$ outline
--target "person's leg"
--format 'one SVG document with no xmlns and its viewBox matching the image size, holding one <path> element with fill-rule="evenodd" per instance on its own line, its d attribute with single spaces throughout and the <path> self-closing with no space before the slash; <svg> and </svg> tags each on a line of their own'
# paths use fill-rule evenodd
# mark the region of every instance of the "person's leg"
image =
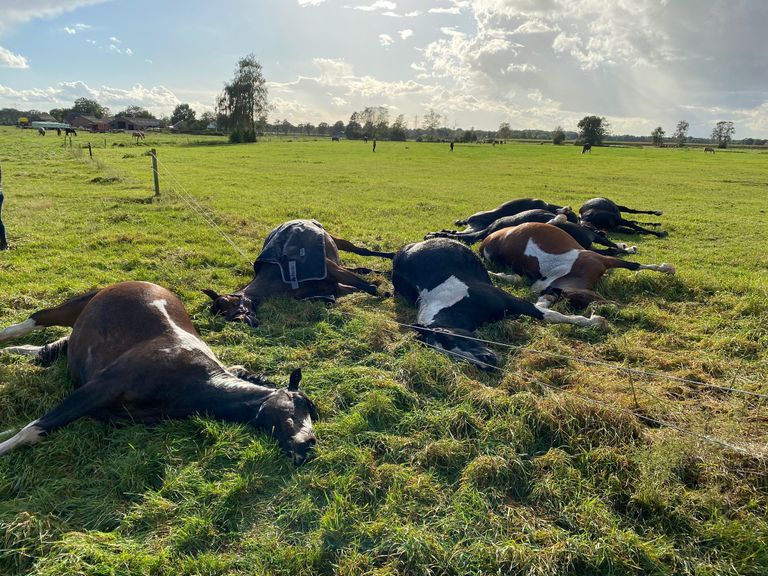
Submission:
<svg viewBox="0 0 768 576">
<path fill-rule="evenodd" d="M 3 194 L 0 191 L 0 250 L 4 250 L 8 248 L 7 242 L 6 231 L 2 221 L 2 206 L 4 198 Z"/>
</svg>

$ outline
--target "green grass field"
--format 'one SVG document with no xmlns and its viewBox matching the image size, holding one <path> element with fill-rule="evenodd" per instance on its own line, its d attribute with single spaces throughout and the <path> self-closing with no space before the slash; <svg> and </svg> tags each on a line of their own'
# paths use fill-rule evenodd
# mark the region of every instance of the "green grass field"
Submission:
<svg viewBox="0 0 768 576">
<path fill-rule="evenodd" d="M 33 311 L 89 289 L 132 278 L 155 282 L 179 293 L 200 333 L 222 360 L 286 380 L 291 367 L 304 367 L 304 387 L 320 408 L 318 456 L 297 470 L 267 436 L 246 427 L 200 418 L 146 428 L 79 420 L 39 444 L 0 458 L 0 572 L 11 574 L 287 574 L 575 574 L 768 575 L 767 406 L 759 399 L 654 377 L 630 377 L 615 370 L 531 351 L 554 352 L 768 394 L 768 153 L 600 147 L 582 157 L 579 147 L 524 144 L 457 146 L 379 142 L 375 155 L 363 142 L 284 141 L 235 146 L 197 137 L 148 135 L 146 145 L 136 146 L 129 135 L 79 135 L 70 149 L 54 136 L 2 127 L 0 154 L 6 200 L 3 213 L 13 251 L 0 252 L 0 327 L 23 320 Z M 287 218 L 316 217 L 331 233 L 375 249 L 395 249 L 468 214 L 519 196 L 578 206 L 589 197 L 602 196 L 639 208 L 661 209 L 668 238 L 621 238 L 639 246 L 638 262 L 675 264 L 678 276 L 614 271 L 598 289 L 611 302 L 595 308 L 611 322 L 607 332 L 510 319 L 482 329 L 482 337 L 523 347 L 500 351 L 504 372 L 487 374 L 422 347 L 410 332 L 390 322 L 414 320 L 414 312 L 396 299 L 356 295 L 329 305 L 280 299 L 262 305 L 259 329 L 230 325 L 209 316 L 202 288 L 235 289 L 248 282 L 252 266 L 180 199 L 183 192 L 191 194 L 252 260 L 267 232 Z M 1 355 L 0 360 L 0 430 L 20 427 L 55 405 L 71 390 L 64 360 L 45 370 L 23 357 Z M 721 448 L 670 428 L 648 426 L 631 411 L 740 446 L 746 453 Z M 149 150 L 155 146 L 161 162 L 162 199 L 153 202 Z M 50 328 L 23 341 L 40 345 L 67 332 Z M 344 261 L 388 270 L 389 262 L 347 256 Z M 391 291 L 387 276 L 375 274 L 374 281 Z M 528 289 L 504 287 L 533 300 Z M 94 159 L 81 146 L 91 140 Z"/>
</svg>

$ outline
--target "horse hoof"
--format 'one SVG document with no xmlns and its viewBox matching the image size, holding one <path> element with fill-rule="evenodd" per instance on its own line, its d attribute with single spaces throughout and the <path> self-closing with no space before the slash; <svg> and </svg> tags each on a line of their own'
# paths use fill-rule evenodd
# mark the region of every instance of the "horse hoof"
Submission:
<svg viewBox="0 0 768 576">
<path fill-rule="evenodd" d="M 670 264 L 666 263 L 662 263 L 659 267 L 659 271 L 668 274 L 672 275 L 676 274 L 676 270 L 675 267 Z"/>
<path fill-rule="evenodd" d="M 607 319 L 601 316 L 594 314 L 590 315 L 590 321 L 592 322 L 592 326 L 597 328 L 601 330 L 608 330 L 609 326 Z"/>
</svg>

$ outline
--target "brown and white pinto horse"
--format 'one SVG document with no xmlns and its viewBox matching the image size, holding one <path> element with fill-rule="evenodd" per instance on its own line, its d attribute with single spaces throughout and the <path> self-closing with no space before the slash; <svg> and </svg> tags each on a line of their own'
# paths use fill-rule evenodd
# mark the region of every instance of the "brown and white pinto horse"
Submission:
<svg viewBox="0 0 768 576">
<path fill-rule="evenodd" d="M 221 315 L 228 321 L 243 322 L 253 327 L 259 326 L 255 311 L 262 300 L 282 295 L 289 295 L 298 299 L 324 298 L 330 300 L 359 291 L 377 295 L 377 287 L 354 273 L 370 273 L 371 269 L 363 268 L 348 269 L 342 266 L 339 250 L 345 251 L 364 256 L 374 256 L 392 259 L 395 253 L 373 251 L 358 247 L 345 240 L 331 236 L 319 223 L 313 220 L 295 220 L 284 223 L 270 233 L 259 256 L 254 264 L 254 278 L 248 285 L 233 293 L 222 295 L 211 289 L 202 290 L 213 302 L 210 309 L 214 315 Z M 290 266 L 293 261 L 313 272 L 305 280 L 298 277 L 291 279 L 290 274 L 296 271 L 296 265 Z"/>
<path fill-rule="evenodd" d="M 609 268 L 625 268 L 631 270 L 651 270 L 671 274 L 676 272 L 670 264 L 645 265 L 583 249 L 572 237 L 555 226 L 543 223 L 527 223 L 518 226 L 497 231 L 486 238 L 480 246 L 480 253 L 489 262 L 499 266 L 509 267 L 517 274 L 533 282 L 532 288 L 541 296 L 538 305 L 544 306 L 562 296 L 577 308 L 582 308 L 601 298 L 594 290 L 599 280 Z"/>
<path fill-rule="evenodd" d="M 265 378 L 247 373 L 242 367 L 225 368 L 198 335 L 179 299 L 167 289 L 145 282 L 124 282 L 71 299 L 57 307 L 36 312 L 28 320 L 0 331 L 0 342 L 20 337 L 47 326 L 72 326 L 71 335 L 44 346 L 21 345 L 1 349 L 0 353 L 17 353 L 32 356 L 45 365 L 51 365 L 59 356 L 66 355 L 75 390 L 55 408 L 26 426 L 12 438 L 0 444 L 0 456 L 22 445 L 36 444 L 45 436 L 81 417 L 89 417 L 109 421 L 126 420 L 143 423 L 155 423 L 167 418 L 186 418 L 196 414 L 207 415 L 226 421 L 247 423 L 270 433 L 298 466 L 304 462 L 316 443 L 312 422 L 318 417 L 311 401 L 298 389 L 302 371 L 294 370 L 287 389 L 278 389 Z"/>
</svg>

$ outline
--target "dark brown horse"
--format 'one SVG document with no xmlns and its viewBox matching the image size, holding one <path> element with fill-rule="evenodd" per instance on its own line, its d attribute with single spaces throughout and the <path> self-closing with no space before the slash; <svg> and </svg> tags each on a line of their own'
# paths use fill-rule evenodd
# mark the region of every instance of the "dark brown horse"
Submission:
<svg viewBox="0 0 768 576">
<path fill-rule="evenodd" d="M 207 415 L 226 421 L 247 423 L 270 433 L 297 465 L 303 464 L 316 442 L 312 422 L 318 418 L 312 402 L 298 389 L 302 371 L 294 370 L 287 388 L 280 389 L 263 377 L 249 374 L 242 368 L 225 368 L 195 330 L 181 302 L 167 289 L 145 282 L 124 282 L 71 299 L 59 306 L 34 313 L 28 320 L 0 331 L 0 343 L 48 326 L 73 326 L 71 335 L 44 346 L 21 345 L 2 349 L 0 353 L 28 354 L 47 366 L 65 354 L 75 390 L 56 407 L 30 423 L 10 439 L 0 444 L 0 456 L 22 445 L 35 444 L 51 433 L 82 417 L 90 417 L 102 420 L 153 423 L 169 418 L 186 418 L 196 414 Z"/>
<path fill-rule="evenodd" d="M 366 256 L 374 256 L 392 259 L 394 253 L 373 251 L 358 247 L 345 240 L 331 236 L 316 220 L 294 220 L 282 224 L 271 232 L 254 264 L 254 277 L 248 285 L 235 292 L 222 295 L 211 289 L 203 290 L 212 300 L 211 313 L 221 315 L 228 321 L 244 322 L 254 327 L 258 325 L 256 310 L 261 300 L 282 295 L 289 295 L 298 299 L 320 298 L 333 301 L 338 297 L 361 291 L 374 295 L 378 294 L 376 286 L 359 277 L 356 273 L 370 273 L 371 269 L 363 268 L 348 269 L 342 265 L 339 250 Z"/>
</svg>

